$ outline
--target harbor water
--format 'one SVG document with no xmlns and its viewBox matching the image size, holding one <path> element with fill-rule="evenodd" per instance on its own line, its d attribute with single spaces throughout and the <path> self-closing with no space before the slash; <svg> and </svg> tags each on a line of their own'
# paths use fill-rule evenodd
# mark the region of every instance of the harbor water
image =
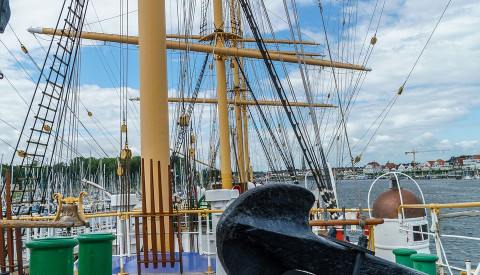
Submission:
<svg viewBox="0 0 480 275">
<path fill-rule="evenodd" d="M 416 180 L 423 192 L 426 203 L 447 203 L 470 202 L 480 201 L 478 190 L 480 190 L 480 180 L 431 179 L 433 180 Z M 471 260 L 473 269 L 480 263 L 480 253 L 475 249 L 480 245 L 480 241 L 443 237 L 442 240 L 449 264 L 461 268 L 465 268 L 465 260 Z M 356 185 L 354 180 L 342 180 L 337 182 L 337 191 L 339 198 L 339 205 L 349 208 L 358 208 L 360 202 L 363 208 L 368 208 L 367 199 L 368 193 L 372 180 L 358 180 Z M 466 217 L 446 218 L 440 220 L 441 233 L 449 235 L 457 235 L 480 238 L 480 231 L 478 227 L 480 224 L 480 216 L 473 217 L 469 216 Z M 370 201 L 370 207 L 372 206 L 375 199 L 379 194 L 389 188 L 389 181 L 385 180 L 378 180 L 372 190 Z M 418 189 L 411 180 L 403 179 L 401 183 L 402 188 L 407 188 L 419 195 Z M 461 208 L 456 209 L 442 209 L 440 214 L 464 211 L 467 209 Z M 436 253 L 434 238 L 430 238 L 430 249 L 432 254 Z M 429 227 L 431 219 L 429 214 Z M 480 210 L 480 209 L 468 209 L 469 210 Z"/>
</svg>

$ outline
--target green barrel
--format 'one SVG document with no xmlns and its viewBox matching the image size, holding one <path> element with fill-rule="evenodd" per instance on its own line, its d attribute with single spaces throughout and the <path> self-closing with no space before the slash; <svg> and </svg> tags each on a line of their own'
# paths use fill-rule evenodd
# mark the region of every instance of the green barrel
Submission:
<svg viewBox="0 0 480 275">
<path fill-rule="evenodd" d="M 393 254 L 395 254 L 395 257 L 396 263 L 412 268 L 413 268 L 413 262 L 410 256 L 417 253 L 417 251 L 412 249 L 403 248 L 393 249 Z"/>
<path fill-rule="evenodd" d="M 86 234 L 80 234 L 77 238 L 79 245 L 78 274 L 81 275 L 112 275 L 112 241 L 117 237 L 110 233 L 88 233 Z"/>
<path fill-rule="evenodd" d="M 70 237 L 49 237 L 51 238 L 34 239 L 26 243 L 26 247 L 30 249 L 30 275 L 74 275 L 74 260 L 73 253 L 74 247 L 78 244 L 77 240 Z"/>
<path fill-rule="evenodd" d="M 419 271 L 432 275 L 436 275 L 436 262 L 439 258 L 435 255 L 418 253 L 420 254 L 414 254 L 410 256 L 413 262 L 413 268 Z"/>
</svg>

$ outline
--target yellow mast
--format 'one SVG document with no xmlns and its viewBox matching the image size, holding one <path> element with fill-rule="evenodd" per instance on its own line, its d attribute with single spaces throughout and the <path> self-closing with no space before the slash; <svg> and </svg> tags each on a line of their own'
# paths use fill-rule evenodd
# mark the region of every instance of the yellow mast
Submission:
<svg viewBox="0 0 480 275">
<path fill-rule="evenodd" d="M 217 50 L 224 47 L 223 17 L 222 4 L 222 0 L 213 0 L 214 21 L 214 25 L 216 37 L 215 50 L 217 91 L 218 105 L 219 131 L 220 145 L 221 174 L 222 184 L 222 189 L 232 189 L 232 184 L 231 160 L 230 153 L 230 138 L 229 131 L 228 110 L 225 63 L 224 56 L 217 53 Z"/>
<path fill-rule="evenodd" d="M 242 112 L 240 104 L 235 104 L 236 130 L 237 152 L 237 157 L 239 177 L 240 182 L 243 183 L 247 182 L 245 175 L 245 160 L 244 149 L 243 130 L 243 126 L 241 112 Z M 239 66 L 237 62 L 236 58 L 232 58 L 233 70 L 234 86 L 233 90 L 235 94 L 235 101 L 238 102 L 240 101 L 240 97 L 241 91 L 240 87 Z M 235 4 L 236 0 L 231 0 L 230 9 L 230 15 L 232 32 L 234 36 L 242 35 L 237 32 L 236 21 Z M 232 43 L 233 49 L 239 46 L 236 40 L 233 40 Z"/>
<path fill-rule="evenodd" d="M 165 18 L 165 0 L 142 0 L 138 2 L 139 37 L 138 41 L 139 45 L 139 62 L 140 96 L 141 155 L 147 164 L 151 158 L 155 164 L 160 160 L 161 166 L 162 194 L 163 197 L 159 197 L 158 183 L 154 184 L 155 204 L 155 208 L 159 209 L 160 203 L 163 203 L 163 209 L 169 209 L 168 200 L 169 196 L 168 181 L 170 159 L 169 148 L 168 90 L 167 79 L 166 31 Z M 145 192 L 142 199 L 146 201 L 147 210 L 150 211 L 151 202 L 150 177 L 145 175 Z M 150 175 L 150 165 L 145 165 L 145 174 Z M 153 165 L 154 169 L 154 174 L 157 175 L 157 165 Z"/>
<path fill-rule="evenodd" d="M 243 103 L 242 108 L 242 112 L 244 141 L 244 151 L 246 170 L 247 179 L 251 182 L 253 182 L 253 169 L 250 164 L 249 148 L 248 137 L 248 124 L 247 105 Z M 246 94 L 247 90 L 244 75 L 243 77 L 243 73 L 241 77 L 242 83 L 242 101 L 246 101 Z M 241 34 L 242 32 L 241 17 L 240 8 L 238 11 L 238 27 Z M 244 72 L 244 59 L 242 56 L 240 59 L 240 66 Z M 240 49 L 242 46 L 242 42 L 240 42 Z"/>
<path fill-rule="evenodd" d="M 217 84 L 218 110 L 220 134 L 220 146 L 222 174 L 222 188 L 230 189 L 232 185 L 231 174 L 230 149 L 228 114 L 228 106 L 226 84 L 225 56 L 239 57 L 243 68 L 243 58 L 263 59 L 260 51 L 241 48 L 242 42 L 253 42 L 253 40 L 239 36 L 236 29 L 232 28 L 234 33 L 225 33 L 223 27 L 222 0 L 213 0 L 215 33 L 201 37 L 192 36 L 188 38 L 194 39 L 198 38 L 202 41 L 215 40 L 216 44 L 212 46 L 203 44 L 166 40 L 165 27 L 165 22 L 162 23 L 162 47 L 151 48 L 151 54 L 160 49 L 190 50 L 194 52 L 215 53 L 217 73 Z M 237 146 L 239 150 L 239 162 L 240 178 L 242 182 L 246 181 L 245 170 L 249 180 L 253 179 L 248 147 L 248 117 L 246 113 L 246 105 L 251 104 L 246 99 L 245 80 L 242 75 L 242 88 L 240 88 L 238 65 L 234 59 L 234 76 L 237 131 Z M 305 57 L 320 55 L 318 54 L 306 54 L 300 60 L 303 64 L 366 71 L 372 70 L 359 65 Z M 110 34 L 82 32 L 81 37 L 85 39 L 89 39 L 121 43 L 140 44 L 141 38 L 130 36 L 128 37 Z M 288 63 L 299 63 L 293 52 L 285 52 L 269 51 L 270 60 L 280 61 Z M 30 32 L 46 34 L 55 34 L 55 29 L 37 28 L 29 28 Z M 224 43 L 227 39 L 232 41 L 234 47 L 225 47 Z M 142 5 L 153 7 L 152 0 L 145 1 Z M 166 142 L 168 143 L 168 113 L 167 118 Z M 65 30 L 56 30 L 56 34 L 66 34 Z M 284 40 L 275 42 L 282 43 L 292 43 L 292 41 Z M 232 20 L 234 20 L 234 5 L 232 5 Z M 166 50 L 157 56 L 164 55 L 166 60 Z M 159 19 L 165 12 L 163 7 L 162 14 L 158 13 Z M 331 104 L 317 107 L 333 107 Z M 238 24 L 240 29 L 240 15 L 238 15 Z M 168 35 L 168 37 L 177 38 L 177 35 Z M 290 103 L 300 106 L 305 103 Z M 275 105 L 267 101 L 265 105 Z M 142 157 L 144 150 L 142 137 Z M 304 42 L 304 44 L 315 44 L 312 42 Z M 168 108 L 161 108 L 166 113 Z M 150 100 L 142 97 L 142 101 Z M 146 21 L 139 18 L 139 22 Z M 70 36 L 76 33 L 69 32 Z M 168 174 L 162 172 L 162 176 Z M 166 77 L 164 83 L 166 88 Z M 164 4 L 164 0 L 159 1 Z M 169 98 L 164 98 L 166 102 Z M 157 39 L 148 39 L 152 41 Z M 268 43 L 273 41 L 264 41 Z M 143 86 L 148 87 L 145 83 Z M 156 70 L 148 70 L 151 72 Z"/>
</svg>

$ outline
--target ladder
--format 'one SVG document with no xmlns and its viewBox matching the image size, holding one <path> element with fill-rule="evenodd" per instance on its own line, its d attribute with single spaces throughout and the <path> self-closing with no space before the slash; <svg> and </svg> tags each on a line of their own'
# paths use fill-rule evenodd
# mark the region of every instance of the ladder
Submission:
<svg viewBox="0 0 480 275">
<path fill-rule="evenodd" d="M 202 0 L 201 3 L 201 17 L 200 30 L 199 32 L 201 37 L 206 35 L 207 19 L 207 14 L 209 6 L 210 0 Z"/>
<path fill-rule="evenodd" d="M 61 136 L 62 114 L 66 112 L 67 107 L 67 96 L 72 78 L 73 66 L 76 60 L 79 48 L 81 31 L 84 23 L 86 8 L 88 0 L 65 0 L 62 12 L 57 22 L 55 34 L 52 38 L 37 84 L 24 125 L 19 137 L 11 165 L 20 162 L 20 170 L 12 177 L 12 204 L 19 205 L 13 213 L 17 215 L 28 215 L 34 212 L 42 212 L 45 201 L 46 189 L 40 185 L 42 178 L 47 180 L 50 172 L 49 168 L 55 153 L 55 146 Z M 33 209 L 33 203 L 40 203 L 40 207 Z M 50 156 L 50 164 L 45 160 Z M 62 14 L 66 14 L 62 21 Z"/>
</svg>

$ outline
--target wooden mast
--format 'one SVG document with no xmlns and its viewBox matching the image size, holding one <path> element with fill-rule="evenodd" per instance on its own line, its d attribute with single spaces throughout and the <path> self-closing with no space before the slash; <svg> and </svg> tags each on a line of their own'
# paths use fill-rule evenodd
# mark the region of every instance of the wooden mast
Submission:
<svg viewBox="0 0 480 275">
<path fill-rule="evenodd" d="M 253 169 L 250 164 L 249 145 L 248 140 L 248 123 L 247 106 L 244 104 L 242 107 L 243 132 L 244 138 L 243 136 L 244 144 L 244 155 L 245 159 L 246 173 L 247 181 L 253 182 Z M 243 77 L 243 73 L 241 77 L 242 83 L 241 81 L 242 89 L 242 98 L 241 96 L 242 101 L 246 101 L 246 85 L 244 75 Z M 238 26 L 240 33 L 242 33 L 241 14 L 239 8 L 238 13 Z M 244 58 L 240 57 L 240 65 L 243 71 L 245 71 L 244 66 Z M 242 41 L 240 41 L 239 45 L 240 49 L 243 46 Z"/>
<path fill-rule="evenodd" d="M 244 143 L 243 134 L 243 125 L 241 113 L 242 109 L 239 104 L 235 104 L 236 130 L 236 134 L 235 136 L 237 144 L 237 157 L 239 180 L 241 184 L 247 182 L 245 167 Z M 236 58 L 232 58 L 233 70 L 234 86 L 233 90 L 235 95 L 235 102 L 240 102 L 240 97 L 241 91 L 240 86 L 240 82 L 239 65 Z M 237 32 L 237 23 L 239 19 L 236 18 L 235 5 L 236 0 L 231 0 L 230 9 L 231 28 L 234 36 L 238 36 L 242 34 Z M 236 40 L 232 40 L 232 46 L 235 48 L 239 46 Z"/>
<path fill-rule="evenodd" d="M 146 176 L 145 192 L 141 198 L 146 201 L 146 210 L 150 212 L 152 198 L 155 202 L 155 209 L 162 209 L 159 204 L 163 203 L 163 209 L 169 209 L 169 199 L 171 195 L 168 188 L 168 180 L 170 172 L 168 169 L 170 163 L 169 144 L 168 90 L 167 79 L 166 31 L 165 14 L 165 0 L 142 0 L 138 2 L 139 37 L 138 41 L 139 47 L 139 68 L 140 90 L 141 156 L 148 161 L 153 159 L 153 163 L 161 162 L 161 173 L 162 189 L 160 193 L 158 182 L 154 184 L 154 197 L 151 198 L 150 177 Z M 151 174 L 158 174 L 156 165 L 150 166 L 145 164 L 145 175 L 151 175 L 150 169 L 153 167 L 154 172 Z"/>
<path fill-rule="evenodd" d="M 214 24 L 216 40 L 215 46 L 216 73 L 218 108 L 218 112 L 220 144 L 221 175 L 222 185 L 222 189 L 232 189 L 232 176 L 230 152 L 230 137 L 229 132 L 228 109 L 227 95 L 225 61 L 224 55 L 218 54 L 216 50 L 224 46 L 224 27 L 222 5 L 222 0 L 213 0 Z"/>
</svg>

